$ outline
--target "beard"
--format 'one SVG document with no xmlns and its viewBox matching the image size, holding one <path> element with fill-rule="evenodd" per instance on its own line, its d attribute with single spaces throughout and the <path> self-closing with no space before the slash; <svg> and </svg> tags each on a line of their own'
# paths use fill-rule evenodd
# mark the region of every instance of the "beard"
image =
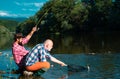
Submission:
<svg viewBox="0 0 120 79">
<path fill-rule="evenodd" d="M 19 45 L 23 46 L 22 42 L 18 42 Z"/>
</svg>

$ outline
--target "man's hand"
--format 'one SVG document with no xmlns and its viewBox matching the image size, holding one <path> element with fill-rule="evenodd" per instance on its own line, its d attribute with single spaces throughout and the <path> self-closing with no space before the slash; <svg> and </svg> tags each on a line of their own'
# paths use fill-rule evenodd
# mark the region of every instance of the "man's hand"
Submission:
<svg viewBox="0 0 120 79">
<path fill-rule="evenodd" d="M 67 64 L 63 63 L 61 63 L 61 66 L 67 66 Z"/>
<path fill-rule="evenodd" d="M 37 26 L 33 27 L 31 31 L 26 37 L 28 39 L 30 39 L 34 32 L 37 31 L 37 27 L 35 27 Z"/>
<path fill-rule="evenodd" d="M 37 31 L 37 27 L 36 26 L 32 28 L 33 33 L 34 32 Z"/>
</svg>

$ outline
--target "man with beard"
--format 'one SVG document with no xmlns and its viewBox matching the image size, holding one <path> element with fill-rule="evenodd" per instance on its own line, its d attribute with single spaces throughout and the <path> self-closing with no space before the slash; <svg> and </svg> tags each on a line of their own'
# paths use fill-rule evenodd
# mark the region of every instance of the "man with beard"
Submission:
<svg viewBox="0 0 120 79">
<path fill-rule="evenodd" d="M 12 53 L 15 61 L 18 67 L 19 67 L 20 73 L 24 70 L 25 70 L 25 60 L 26 56 L 29 52 L 29 51 L 25 49 L 24 44 L 28 43 L 28 42 L 32 36 L 33 34 L 37 29 L 36 25 L 35 27 L 33 27 L 30 33 L 25 37 L 23 37 L 22 33 L 19 33 L 15 34 L 14 39 L 13 45 L 12 48 Z"/>
</svg>

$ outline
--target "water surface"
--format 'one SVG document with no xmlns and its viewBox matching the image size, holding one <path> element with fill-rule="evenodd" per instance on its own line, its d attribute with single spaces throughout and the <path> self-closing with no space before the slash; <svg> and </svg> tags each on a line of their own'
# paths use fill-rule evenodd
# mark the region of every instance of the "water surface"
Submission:
<svg viewBox="0 0 120 79">
<path fill-rule="evenodd" d="M 73 64 L 78 65 L 85 66 L 89 65 L 90 69 L 89 71 L 72 72 L 68 72 L 67 67 L 61 67 L 60 65 L 53 63 L 50 64 L 54 67 L 52 67 L 44 74 L 40 77 L 38 78 L 49 79 L 74 79 L 72 78 L 77 79 L 119 79 L 120 77 L 120 61 L 119 63 L 120 58 L 120 54 L 119 53 L 111 54 L 113 53 L 109 54 L 108 53 L 104 54 L 91 54 L 93 53 L 86 54 L 82 53 L 80 54 L 54 54 L 55 57 L 63 61 L 68 64 Z M 7 72 L 8 73 L 3 74 L 0 74 L 3 79 L 7 78 L 10 77 L 8 78 L 19 79 L 17 78 L 22 77 L 22 79 L 25 79 L 25 77 L 21 76 L 18 74 L 13 74 L 9 73 L 10 72 L 14 69 L 17 69 L 16 63 L 15 65 L 13 58 L 12 60 L 11 55 L 11 50 L 6 50 L 8 51 L 3 51 L 1 52 L 5 53 L 0 56 L 0 62 L 2 62 L 0 66 L 0 70 L 3 71 Z"/>
</svg>

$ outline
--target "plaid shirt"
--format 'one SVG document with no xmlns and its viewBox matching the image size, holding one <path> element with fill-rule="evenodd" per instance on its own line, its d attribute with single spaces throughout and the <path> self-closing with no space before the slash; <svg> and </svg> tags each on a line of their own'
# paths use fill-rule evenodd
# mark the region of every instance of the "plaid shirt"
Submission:
<svg viewBox="0 0 120 79">
<path fill-rule="evenodd" d="M 24 48 L 24 46 L 22 46 L 14 42 L 13 44 L 12 51 L 14 59 L 17 64 L 19 64 L 21 60 L 29 51 Z M 22 38 L 22 43 L 23 45 L 27 43 L 29 40 L 25 38 Z"/>
<path fill-rule="evenodd" d="M 43 44 L 38 44 L 32 49 L 31 53 L 30 51 L 26 58 L 26 66 L 30 66 L 34 64 L 35 63 L 40 61 L 41 62 L 47 61 L 46 57 L 47 58 L 51 59 L 50 58 L 52 57 L 49 52 L 45 49 Z"/>
</svg>

